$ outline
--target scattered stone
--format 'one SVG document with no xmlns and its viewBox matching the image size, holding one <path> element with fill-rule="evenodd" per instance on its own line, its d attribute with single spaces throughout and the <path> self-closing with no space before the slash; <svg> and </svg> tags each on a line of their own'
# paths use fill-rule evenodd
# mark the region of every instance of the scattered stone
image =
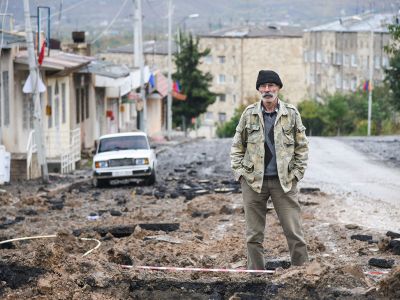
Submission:
<svg viewBox="0 0 400 300">
<path fill-rule="evenodd" d="M 174 168 L 174 171 L 178 173 L 181 172 L 185 172 L 186 170 L 187 169 L 182 167 L 180 168 Z"/>
<path fill-rule="evenodd" d="M 179 197 L 179 194 L 176 192 L 171 192 L 170 194 L 170 198 L 173 199 L 175 199 Z"/>
<path fill-rule="evenodd" d="M 236 190 L 233 188 L 218 188 L 214 189 L 214 192 L 217 193 L 226 193 L 233 192 Z"/>
<path fill-rule="evenodd" d="M 235 269 L 240 268 L 246 267 L 246 260 L 242 259 L 244 260 L 241 260 L 235 263 L 231 264 L 231 268 Z"/>
<path fill-rule="evenodd" d="M 110 210 L 110 215 L 113 216 L 122 216 L 122 213 L 120 212 L 121 211 L 113 210 L 114 209 Z"/>
<path fill-rule="evenodd" d="M 184 184 L 182 185 L 181 185 L 180 189 L 184 191 L 189 190 L 190 190 L 193 188 L 188 185 Z"/>
<path fill-rule="evenodd" d="M 24 209 L 20 209 L 18 212 L 22 214 L 24 214 L 28 216 L 31 216 L 38 215 L 37 211 L 31 208 L 22 208 Z"/>
<path fill-rule="evenodd" d="M 369 265 L 381 268 L 392 268 L 394 264 L 395 261 L 391 259 L 385 259 L 371 258 L 368 262 Z"/>
<path fill-rule="evenodd" d="M 222 214 L 227 214 L 229 215 L 234 214 L 235 210 L 233 208 L 226 205 L 223 205 L 220 210 L 219 213 Z"/>
<path fill-rule="evenodd" d="M 211 180 L 204 179 L 202 180 L 198 180 L 198 183 L 203 184 L 209 183 L 210 181 Z"/>
<path fill-rule="evenodd" d="M 133 261 L 132 259 L 127 253 L 114 250 L 112 247 L 111 249 L 107 251 L 108 256 L 108 260 L 113 263 L 121 265 L 133 265 Z"/>
<path fill-rule="evenodd" d="M 355 224 L 347 224 L 346 223 L 345 228 L 350 229 L 350 230 L 361 229 L 361 227 L 359 225 Z"/>
<path fill-rule="evenodd" d="M 320 192 L 320 188 L 317 188 L 307 187 L 305 188 L 300 188 L 300 193 L 306 194 L 310 194 L 318 192 Z"/>
<path fill-rule="evenodd" d="M 392 232 L 393 231 L 388 231 L 386 234 L 386 236 L 396 239 L 396 238 L 400 238 L 400 233 Z"/>
<path fill-rule="evenodd" d="M 394 254 L 396 255 L 400 255 L 400 239 L 394 239 L 390 241 L 389 246 L 389 247 Z"/>
<path fill-rule="evenodd" d="M 193 199 L 195 197 L 193 193 L 189 192 L 187 192 L 183 195 L 185 195 L 185 202 L 189 201 Z"/>
<path fill-rule="evenodd" d="M 356 235 L 352 235 L 351 238 L 352 240 L 367 241 L 372 240 L 372 236 L 371 235 L 367 235 L 357 234 Z"/>
<path fill-rule="evenodd" d="M 205 212 L 195 211 L 190 215 L 194 218 L 200 217 L 205 218 L 207 218 L 211 216 L 213 214 L 209 212 Z"/>
<path fill-rule="evenodd" d="M 281 267 L 281 268 L 286 269 L 287 269 L 291 266 L 291 262 L 286 260 L 270 260 L 266 262 L 265 266 L 266 270 L 274 270 Z"/>
<path fill-rule="evenodd" d="M 38 290 L 39 290 L 41 294 L 47 294 L 51 292 L 52 290 L 52 285 L 49 279 L 43 278 L 39 278 L 38 282 L 37 283 Z"/>
<path fill-rule="evenodd" d="M 182 244 L 183 242 L 183 240 L 166 235 L 159 235 L 155 236 L 150 236 L 144 237 L 144 240 L 152 240 L 156 241 L 167 242 L 173 244 Z"/>
<path fill-rule="evenodd" d="M 169 232 L 178 230 L 180 226 L 180 223 L 143 223 L 138 225 L 143 229 L 153 231 L 162 231 Z"/>
<path fill-rule="evenodd" d="M 207 194 L 210 192 L 207 190 L 198 190 L 193 193 L 196 195 L 202 195 Z"/>
</svg>

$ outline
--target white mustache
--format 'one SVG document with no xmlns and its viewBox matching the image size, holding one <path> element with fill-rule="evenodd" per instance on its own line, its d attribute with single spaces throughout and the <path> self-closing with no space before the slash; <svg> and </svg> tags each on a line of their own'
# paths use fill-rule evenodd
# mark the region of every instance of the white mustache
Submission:
<svg viewBox="0 0 400 300">
<path fill-rule="evenodd" d="M 275 96 L 275 93 L 266 92 L 262 94 L 262 95 L 263 98 L 270 97 L 268 98 L 273 97 Z"/>
</svg>

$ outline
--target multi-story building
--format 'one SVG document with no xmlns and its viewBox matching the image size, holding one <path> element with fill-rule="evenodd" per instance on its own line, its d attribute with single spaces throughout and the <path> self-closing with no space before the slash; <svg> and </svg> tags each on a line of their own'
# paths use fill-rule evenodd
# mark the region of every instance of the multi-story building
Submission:
<svg viewBox="0 0 400 300">
<path fill-rule="evenodd" d="M 203 50 L 207 48 L 211 49 L 210 54 L 204 58 L 200 67 L 203 72 L 210 72 L 213 76 L 211 91 L 217 94 L 217 101 L 208 107 L 207 111 L 201 118 L 200 126 L 198 134 L 208 137 L 214 137 L 216 126 L 232 117 L 236 108 L 243 104 L 256 101 L 259 97 L 255 87 L 258 71 L 262 69 L 271 69 L 276 71 L 280 76 L 283 82 L 282 96 L 286 101 L 295 104 L 301 101 L 306 96 L 305 76 L 304 65 L 302 61 L 302 29 L 298 27 L 278 26 L 247 26 L 227 30 L 223 30 L 200 36 L 200 49 Z"/>
<path fill-rule="evenodd" d="M 373 63 L 373 86 L 381 83 L 384 78 L 384 69 L 389 66 L 389 59 L 384 50 L 384 46 L 388 45 L 390 41 L 390 37 L 387 26 L 395 20 L 393 15 L 389 14 L 367 14 L 347 17 L 330 23 L 318 26 L 305 30 L 304 37 L 304 58 L 307 82 L 307 91 L 310 98 L 321 99 L 325 93 L 330 94 L 337 92 L 353 92 L 362 87 L 369 78 L 369 69 L 370 63 Z M 371 46 L 371 31 L 373 34 L 373 41 Z M 373 59 L 371 56 L 371 50 L 373 50 Z"/>
</svg>

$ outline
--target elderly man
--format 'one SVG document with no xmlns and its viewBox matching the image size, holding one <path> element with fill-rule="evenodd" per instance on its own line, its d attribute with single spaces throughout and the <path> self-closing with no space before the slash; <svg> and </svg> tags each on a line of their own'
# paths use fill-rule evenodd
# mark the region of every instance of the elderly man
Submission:
<svg viewBox="0 0 400 300">
<path fill-rule="evenodd" d="M 303 235 L 301 224 L 300 208 L 297 196 L 297 183 L 303 177 L 307 163 L 308 155 L 308 143 L 305 133 L 305 128 L 302 123 L 300 114 L 294 106 L 279 100 L 278 93 L 283 85 L 279 76 L 276 72 L 269 70 L 261 70 L 258 75 L 256 87 L 261 96 L 261 100 L 256 103 L 250 105 L 245 109 L 237 126 L 231 149 L 231 166 L 236 180 L 240 180 L 245 213 L 247 250 L 247 267 L 251 270 L 265 270 L 264 252 L 263 245 L 266 220 L 266 206 L 267 200 L 270 196 L 287 240 L 291 258 L 292 265 L 301 265 L 308 261 L 307 247 Z"/>
</svg>

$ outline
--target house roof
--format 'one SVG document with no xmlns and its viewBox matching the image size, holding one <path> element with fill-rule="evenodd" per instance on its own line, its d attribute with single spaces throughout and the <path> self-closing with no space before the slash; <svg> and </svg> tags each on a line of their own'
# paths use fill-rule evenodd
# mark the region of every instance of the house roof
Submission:
<svg viewBox="0 0 400 300">
<path fill-rule="evenodd" d="M 243 37 L 250 38 L 258 38 L 263 37 L 267 38 L 288 37 L 302 37 L 302 28 L 294 26 L 263 25 L 248 25 L 244 26 L 222 29 L 211 32 L 207 34 L 200 35 L 200 37 L 228 38 L 239 38 Z"/>
<path fill-rule="evenodd" d="M 145 41 L 143 44 L 143 53 L 146 54 L 150 54 L 167 55 L 168 53 L 168 41 L 166 40 L 159 41 L 153 40 L 149 40 L 151 41 Z M 130 44 L 126 45 L 110 49 L 106 52 L 113 53 L 122 53 L 133 54 L 133 44 Z M 176 45 L 174 41 L 172 43 L 172 47 L 171 52 L 174 53 L 176 52 Z"/>
<path fill-rule="evenodd" d="M 93 60 L 88 64 L 82 67 L 79 71 L 79 73 L 92 73 L 94 74 L 112 78 L 117 78 L 126 77 L 130 75 L 130 71 L 128 67 L 124 65 L 115 64 L 109 61 Z"/>
<path fill-rule="evenodd" d="M 362 32 L 371 31 L 371 29 L 375 32 L 388 32 L 387 24 L 393 24 L 396 20 L 394 14 L 364 14 L 362 15 L 357 15 L 344 17 L 332 22 L 313 27 L 304 31 L 314 32 L 315 31 L 328 31 L 351 32 Z"/>
<path fill-rule="evenodd" d="M 2 31 L 0 28 L 0 40 L 1 46 L 0 44 L 0 49 L 10 49 L 13 45 L 17 44 L 21 44 L 26 42 L 25 37 L 21 35 L 13 33 Z"/>
<path fill-rule="evenodd" d="M 57 50 L 50 50 L 50 56 L 45 56 L 41 68 L 44 69 L 59 71 L 66 71 L 76 69 L 88 64 L 96 58 L 93 57 L 85 56 L 69 53 L 64 52 Z M 15 58 L 16 63 L 28 65 L 29 64 L 27 51 L 20 51 Z"/>
</svg>

